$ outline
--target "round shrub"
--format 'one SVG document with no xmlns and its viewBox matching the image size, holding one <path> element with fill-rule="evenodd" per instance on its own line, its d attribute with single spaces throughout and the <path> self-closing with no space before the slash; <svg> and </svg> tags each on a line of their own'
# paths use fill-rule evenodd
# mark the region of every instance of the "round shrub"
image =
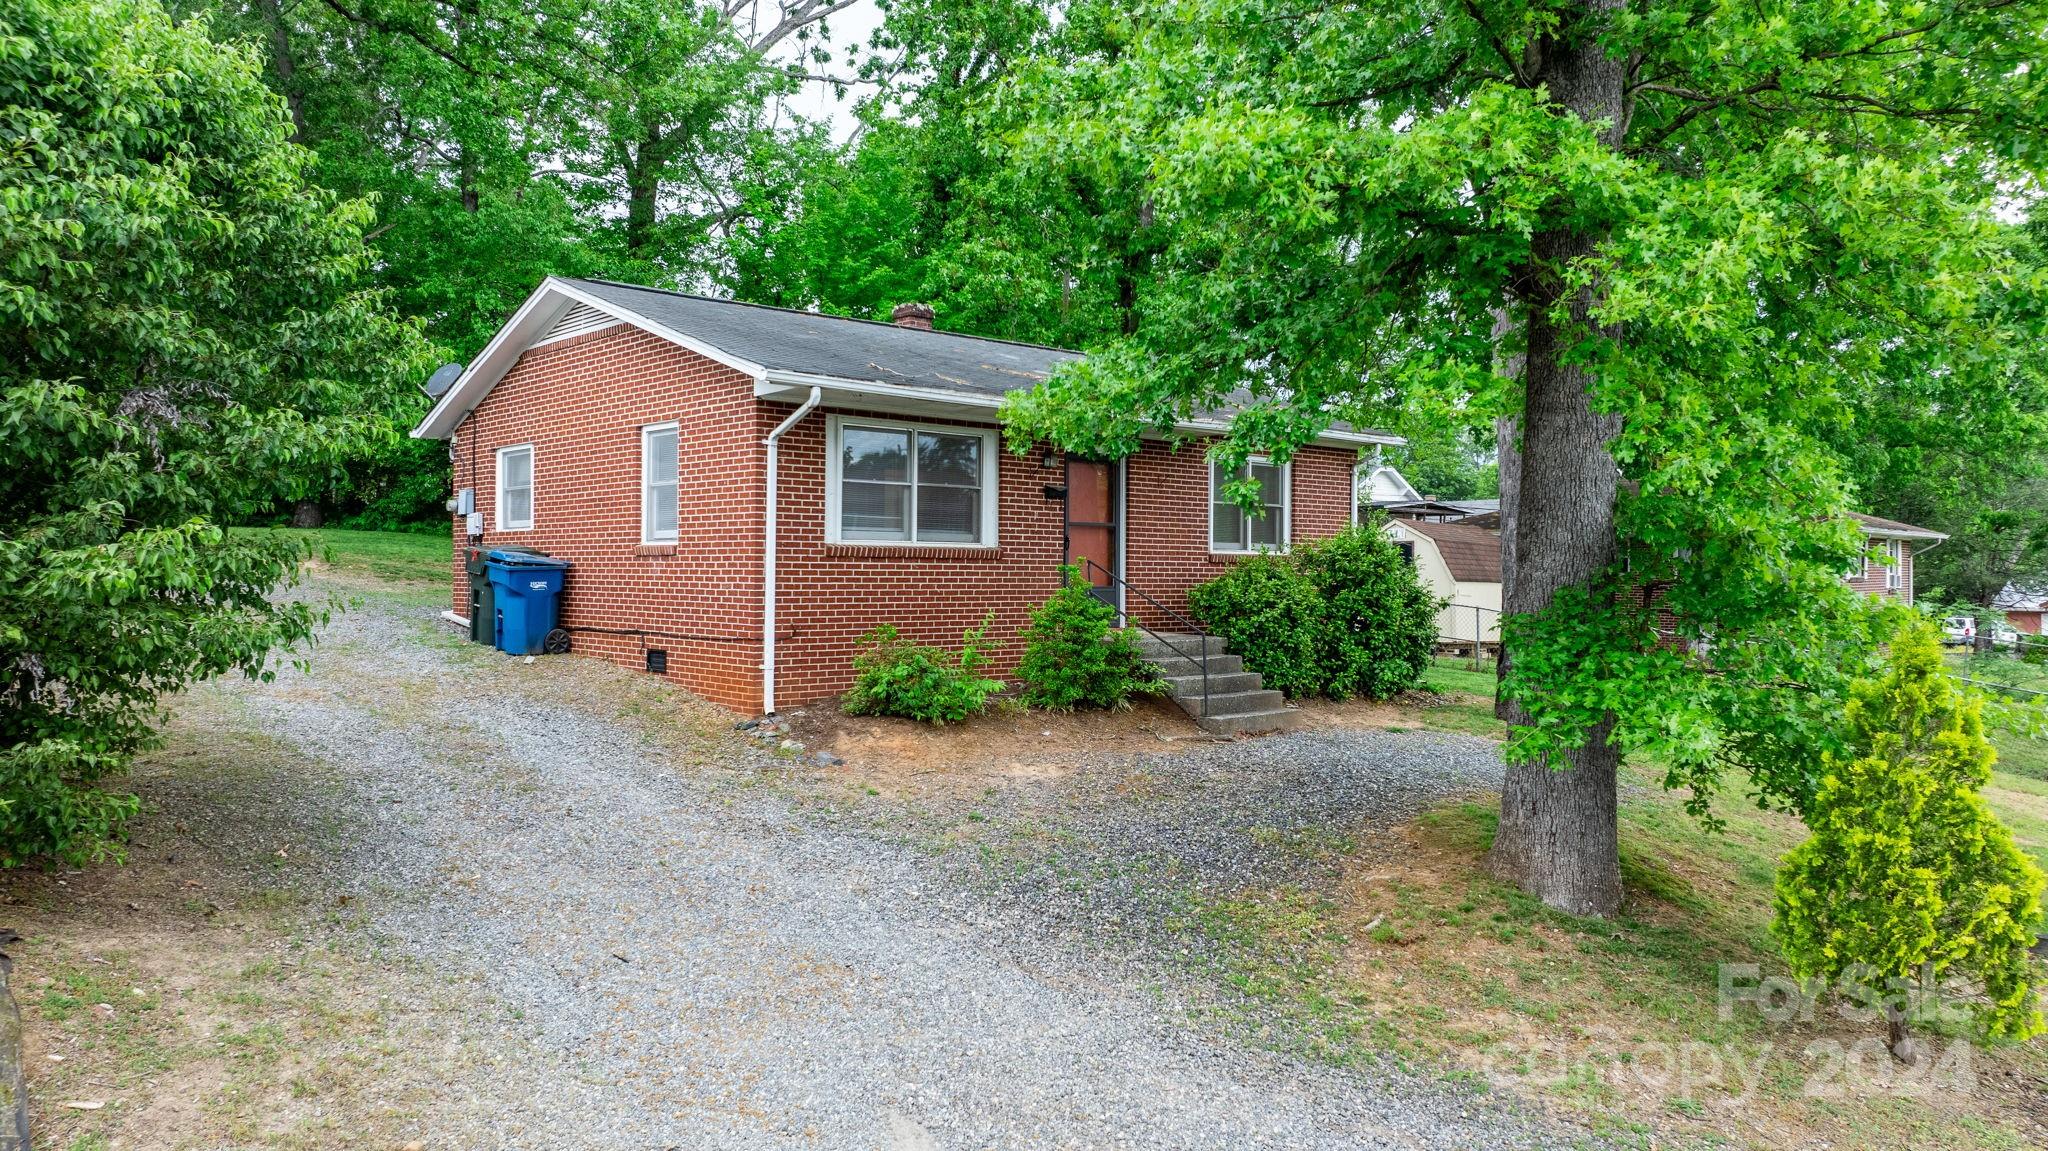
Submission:
<svg viewBox="0 0 2048 1151">
<path fill-rule="evenodd" d="M 1132 693 L 1152 690 L 1156 681 L 1130 633 L 1115 629 L 1116 610 L 1095 596 L 1090 585 L 1077 567 L 1063 566 L 1064 586 L 1034 612 L 1022 634 L 1028 646 L 1017 671 L 1024 702 L 1033 707 L 1062 711 L 1083 707 L 1111 709 L 1126 706 Z"/>
<path fill-rule="evenodd" d="M 1193 615 L 1208 631 L 1223 638 L 1248 667 L 1262 676 L 1265 686 L 1293 698 L 1322 694 L 1325 677 L 1319 658 L 1319 635 L 1325 608 L 1317 588 L 1289 556 L 1260 554 L 1241 558 L 1221 577 L 1190 589 L 1189 602 Z"/>
<path fill-rule="evenodd" d="M 1387 698 L 1418 683 L 1430 664 L 1440 604 L 1393 541 L 1373 525 L 1363 525 L 1326 539 L 1297 545 L 1290 554 L 1257 554 L 1238 561 L 1225 576 L 1193 588 L 1188 595 L 1195 618 L 1229 645 L 1271 687 L 1294 699 L 1309 696 Z"/>
<path fill-rule="evenodd" d="M 984 710 L 990 697 L 1003 688 L 1002 682 L 979 674 L 988 662 L 982 649 L 992 616 L 963 634 L 962 649 L 957 656 L 901 637 L 894 625 L 881 625 L 862 637 L 863 650 L 854 658 L 855 683 L 842 698 L 842 708 L 849 714 L 895 716 L 938 725 L 962 721 Z"/>
<path fill-rule="evenodd" d="M 1333 698 L 1356 696 L 1381 700 L 1416 685 L 1430 665 L 1437 629 L 1438 598 L 1422 584 L 1413 565 L 1385 532 L 1370 524 L 1349 528 L 1335 536 L 1297 546 L 1292 558 L 1315 586 L 1324 607 L 1318 654 L 1323 671 L 1322 693 Z"/>
</svg>

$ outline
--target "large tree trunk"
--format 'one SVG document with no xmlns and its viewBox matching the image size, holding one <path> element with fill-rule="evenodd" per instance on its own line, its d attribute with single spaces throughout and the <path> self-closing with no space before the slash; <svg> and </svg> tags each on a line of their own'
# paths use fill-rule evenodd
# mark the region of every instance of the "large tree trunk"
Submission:
<svg viewBox="0 0 2048 1151">
<path fill-rule="evenodd" d="M 285 98 L 293 127 L 292 140 L 303 143 L 307 129 L 303 95 L 295 82 L 295 63 L 291 50 L 289 32 L 278 0 L 260 0 L 259 7 L 266 25 L 270 42 L 272 63 L 279 87 Z"/>
<path fill-rule="evenodd" d="M 650 128 L 645 137 L 633 151 L 626 170 L 628 199 L 625 236 L 627 251 L 638 256 L 652 244 L 658 213 L 659 178 L 661 162 L 662 139 L 658 130 Z"/>
<path fill-rule="evenodd" d="M 1515 431 L 1503 439 L 1503 609 L 1509 616 L 1544 611 L 1562 590 L 1592 583 L 1615 559 L 1617 471 L 1606 444 L 1620 431 L 1619 419 L 1592 411 L 1590 370 L 1565 361 L 1589 321 L 1596 294 L 1588 288 L 1567 295 L 1561 274 L 1574 261 L 1594 253 L 1601 237 L 1563 227 L 1539 232 L 1532 240 L 1532 260 L 1516 286 L 1527 337 L 1521 370 L 1523 405 Z M 1608 742 L 1608 722 L 1592 730 L 1585 745 L 1543 762 L 1513 764 L 1506 773 L 1498 835 L 1489 857 L 1489 868 L 1554 908 L 1578 915 L 1612 915 L 1621 899 L 1617 820 L 1618 753 Z M 1593 17 L 1538 45 L 1531 82 L 1546 86 L 1553 100 L 1585 121 L 1606 121 L 1609 145 L 1618 145 L 1625 130 L 1625 66 L 1605 56 L 1596 35 L 1619 0 L 1595 0 L 1585 7 Z M 1518 709 L 1503 704 L 1505 718 L 1520 723 Z"/>
</svg>

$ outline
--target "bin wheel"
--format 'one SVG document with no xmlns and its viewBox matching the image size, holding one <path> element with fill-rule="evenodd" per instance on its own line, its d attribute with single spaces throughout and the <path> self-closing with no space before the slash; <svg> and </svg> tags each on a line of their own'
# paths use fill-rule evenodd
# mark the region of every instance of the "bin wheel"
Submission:
<svg viewBox="0 0 2048 1151">
<path fill-rule="evenodd" d="M 564 629 L 556 628 L 549 631 L 544 638 L 542 648 L 543 652 L 549 654 L 564 654 L 570 650 L 571 642 L 570 634 Z"/>
</svg>

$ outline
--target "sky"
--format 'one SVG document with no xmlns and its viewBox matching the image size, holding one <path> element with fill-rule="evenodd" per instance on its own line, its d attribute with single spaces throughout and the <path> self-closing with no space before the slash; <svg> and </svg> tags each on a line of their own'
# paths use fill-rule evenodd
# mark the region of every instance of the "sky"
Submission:
<svg viewBox="0 0 2048 1151">
<path fill-rule="evenodd" d="M 809 119 L 830 121 L 835 140 L 844 141 L 855 128 L 852 105 L 858 97 L 874 91 L 870 84 L 848 89 L 844 98 L 836 97 L 837 86 L 819 80 L 805 83 L 802 93 L 787 102 L 788 108 Z M 835 61 L 827 70 L 834 75 L 851 75 L 855 67 L 845 59 L 850 48 L 863 48 L 882 21 L 882 14 L 874 0 L 859 0 L 855 4 L 827 18 Z M 795 60 L 811 46 L 791 37 L 778 46 L 770 57 L 779 60 Z"/>
</svg>

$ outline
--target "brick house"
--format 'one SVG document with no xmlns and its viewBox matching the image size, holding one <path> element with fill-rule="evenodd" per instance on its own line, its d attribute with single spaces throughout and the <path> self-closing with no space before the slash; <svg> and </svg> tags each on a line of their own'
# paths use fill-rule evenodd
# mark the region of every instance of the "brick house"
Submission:
<svg viewBox="0 0 2048 1151">
<path fill-rule="evenodd" d="M 1949 537 L 1945 534 L 1898 521 L 1857 513 L 1850 513 L 1865 534 L 1867 546 L 1861 567 L 1845 577 L 1851 585 L 1869 594 L 1894 597 L 1911 604 L 1915 599 L 1914 580 L 1916 554 L 1931 549 Z"/>
<path fill-rule="evenodd" d="M 1215 496 L 1226 476 L 1208 461 L 1200 442 L 1228 429 L 1221 421 L 1188 423 L 1151 439 L 1125 460 L 1093 461 L 1005 451 L 995 411 L 1007 393 L 1031 386 L 1077 352 L 934 331 L 929 308 L 901 306 L 893 324 L 838 318 L 602 282 L 550 278 L 532 294 L 412 432 L 449 442 L 456 489 L 473 493 L 474 514 L 455 516 L 454 608 L 447 617 L 466 624 L 465 547 L 530 546 L 571 563 L 561 618 L 579 652 L 662 673 L 700 696 L 749 714 L 832 695 L 848 687 L 858 636 L 885 622 L 922 641 L 951 645 L 992 611 L 997 670 L 1014 666 L 1027 613 L 1057 588 L 1060 564 L 1084 556 L 1102 565 L 1093 582 L 1137 623 L 1173 627 L 1144 597 L 1184 613 L 1188 589 L 1248 552 L 1335 533 L 1351 522 L 1360 450 L 1399 438 L 1335 427 L 1283 464 L 1255 463 L 1268 510 L 1250 518 Z"/>
<path fill-rule="evenodd" d="M 2048 616 L 2048 588 L 2032 588 L 2009 582 L 1994 598 L 1991 605 L 1992 609 L 2003 613 L 2008 624 L 2021 634 L 2037 636 L 2044 634 L 2044 616 Z"/>
</svg>

